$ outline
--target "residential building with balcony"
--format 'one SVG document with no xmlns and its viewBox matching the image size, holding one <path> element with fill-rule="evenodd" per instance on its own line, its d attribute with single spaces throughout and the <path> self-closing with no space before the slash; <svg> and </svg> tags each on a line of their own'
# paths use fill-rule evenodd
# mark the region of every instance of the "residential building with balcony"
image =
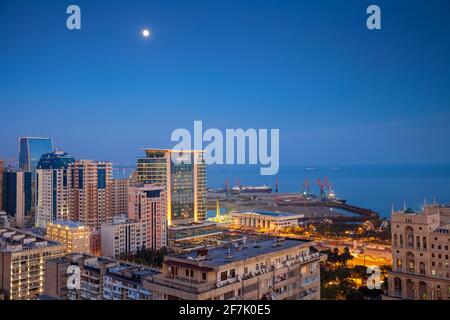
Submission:
<svg viewBox="0 0 450 320">
<path fill-rule="evenodd" d="M 103 296 L 104 276 L 109 268 L 118 266 L 120 264 L 116 261 L 111 259 L 100 257 L 94 257 L 90 255 L 74 253 L 58 258 L 48 260 L 46 264 L 45 279 L 45 295 L 61 300 L 102 300 Z M 66 272 L 71 265 L 80 267 L 80 284 L 79 288 L 71 289 L 67 288 L 68 273 Z"/>
<path fill-rule="evenodd" d="M 224 247 L 217 247 L 209 250 L 205 249 L 179 255 L 165 257 L 162 273 L 151 276 L 145 284 L 153 293 L 153 299 L 164 300 L 256 300 L 264 299 L 285 300 L 320 300 L 320 255 L 313 246 L 314 242 L 291 239 L 278 239 L 269 237 L 258 240 L 253 243 L 246 243 L 245 237 Z"/>
<path fill-rule="evenodd" d="M 151 300 L 151 291 L 143 286 L 145 279 L 160 272 L 148 268 L 125 264 L 121 264 L 117 266 L 109 268 L 104 276 L 103 299 L 106 300 Z"/>
<path fill-rule="evenodd" d="M 32 300 L 43 293 L 45 284 L 45 263 L 49 259 L 63 255 L 65 249 L 63 245 L 59 243 L 33 234 L 10 228 L 0 228 L 0 291 L 8 300 Z"/>
</svg>

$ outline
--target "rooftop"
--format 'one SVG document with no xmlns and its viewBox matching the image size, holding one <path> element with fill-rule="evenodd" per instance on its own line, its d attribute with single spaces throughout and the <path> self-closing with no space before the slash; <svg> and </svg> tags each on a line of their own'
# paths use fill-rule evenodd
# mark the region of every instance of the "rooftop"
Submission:
<svg viewBox="0 0 450 320">
<path fill-rule="evenodd" d="M 85 227 L 82 223 L 74 221 L 66 220 L 56 220 L 54 221 L 53 221 L 52 225 L 58 225 L 63 227 L 76 228 L 80 228 Z"/>
<path fill-rule="evenodd" d="M 201 260 L 203 266 L 208 266 L 212 267 L 219 266 L 242 260 L 245 260 L 254 257 L 296 247 L 303 246 L 310 241 L 291 239 L 283 239 L 285 240 L 275 242 L 275 238 L 271 237 L 265 239 L 246 244 L 240 247 L 230 246 L 220 247 L 208 250 L 206 259 Z M 176 258 L 189 260 L 191 261 L 195 260 L 198 256 L 196 252 L 188 253 L 176 256 Z"/>
<path fill-rule="evenodd" d="M 302 216 L 304 215 L 299 213 L 283 212 L 279 212 L 267 211 L 257 210 L 255 211 L 243 211 L 237 212 L 235 213 L 246 214 L 254 214 L 263 216 L 282 217 L 291 217 Z"/>
<path fill-rule="evenodd" d="M 35 234 L 30 233 L 20 230 L 12 228 L 0 228 L 0 251 L 7 252 L 18 252 L 26 250 L 38 249 L 41 248 L 61 245 L 60 243 L 40 236 Z"/>
</svg>

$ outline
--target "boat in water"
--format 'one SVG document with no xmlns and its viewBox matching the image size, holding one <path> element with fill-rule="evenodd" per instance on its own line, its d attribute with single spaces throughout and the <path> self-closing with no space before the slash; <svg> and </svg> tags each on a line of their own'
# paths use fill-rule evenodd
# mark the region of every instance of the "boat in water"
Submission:
<svg viewBox="0 0 450 320">
<path fill-rule="evenodd" d="M 260 186 L 241 186 L 240 188 L 240 192 L 243 193 L 270 193 L 272 192 L 272 188 L 270 186 L 262 185 Z"/>
</svg>

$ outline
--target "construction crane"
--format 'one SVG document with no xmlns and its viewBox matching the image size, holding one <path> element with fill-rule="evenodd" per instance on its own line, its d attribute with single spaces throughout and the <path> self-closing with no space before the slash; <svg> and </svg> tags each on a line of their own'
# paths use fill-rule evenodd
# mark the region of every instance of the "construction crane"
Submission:
<svg viewBox="0 0 450 320">
<path fill-rule="evenodd" d="M 310 185 L 309 178 L 305 178 L 304 185 L 304 193 L 305 195 L 309 195 L 310 193 Z"/>
<path fill-rule="evenodd" d="M 324 193 L 324 185 L 321 181 L 319 177 L 317 180 L 317 185 L 319 186 L 320 190 L 320 195 L 322 196 Z"/>
</svg>

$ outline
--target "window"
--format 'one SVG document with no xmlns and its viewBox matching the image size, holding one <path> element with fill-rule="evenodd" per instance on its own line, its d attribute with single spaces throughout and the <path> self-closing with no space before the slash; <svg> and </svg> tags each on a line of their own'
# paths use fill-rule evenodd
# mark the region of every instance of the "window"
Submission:
<svg viewBox="0 0 450 320">
<path fill-rule="evenodd" d="M 227 271 L 223 272 L 221 274 L 221 281 L 226 281 L 228 279 L 228 275 Z"/>
<path fill-rule="evenodd" d="M 234 290 L 232 291 L 226 292 L 224 295 L 224 299 L 227 300 L 233 298 L 235 296 L 235 292 Z"/>
<path fill-rule="evenodd" d="M 190 277 L 193 278 L 194 277 L 194 273 L 193 270 L 190 270 Z"/>
<path fill-rule="evenodd" d="M 204 271 L 202 274 L 202 280 L 206 281 L 207 279 L 207 275 Z"/>
<path fill-rule="evenodd" d="M 232 269 L 231 271 L 230 269 L 230 276 L 231 278 L 235 278 L 236 275 L 235 270 L 236 269 Z"/>
</svg>

